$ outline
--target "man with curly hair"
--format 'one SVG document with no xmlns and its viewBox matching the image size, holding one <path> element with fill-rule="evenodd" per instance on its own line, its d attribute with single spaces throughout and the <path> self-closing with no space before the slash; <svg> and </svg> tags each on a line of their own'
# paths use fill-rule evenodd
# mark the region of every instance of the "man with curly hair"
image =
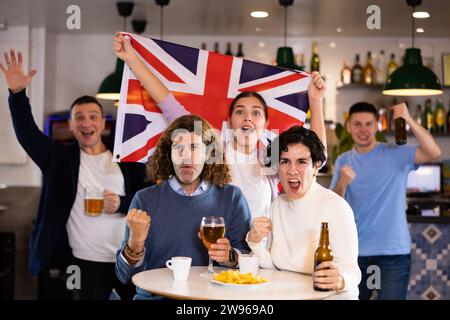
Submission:
<svg viewBox="0 0 450 320">
<path fill-rule="evenodd" d="M 225 161 L 221 144 L 209 123 L 199 116 L 187 115 L 178 118 L 166 129 L 159 141 L 148 168 L 148 175 L 158 184 L 137 192 L 131 204 L 127 219 L 127 224 L 124 241 L 117 255 L 116 271 L 120 280 L 128 284 L 134 274 L 146 270 L 164 267 L 166 261 L 175 256 L 192 256 L 192 266 L 208 266 L 208 253 L 214 261 L 230 267 L 237 265 L 239 251 L 249 251 L 245 238 L 246 234 L 249 230 L 251 218 L 247 202 L 239 188 L 228 184 L 231 180 L 230 170 Z M 226 229 L 225 237 L 219 240 L 207 251 L 198 237 L 202 216 L 220 216 L 224 218 Z M 136 299 L 143 299 L 151 297 L 149 293 L 137 287 Z"/>
</svg>

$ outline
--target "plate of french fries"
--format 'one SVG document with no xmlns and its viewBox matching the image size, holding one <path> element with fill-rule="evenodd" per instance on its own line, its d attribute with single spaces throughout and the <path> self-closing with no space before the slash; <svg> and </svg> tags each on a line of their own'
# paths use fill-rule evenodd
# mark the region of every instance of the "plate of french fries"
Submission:
<svg viewBox="0 0 450 320">
<path fill-rule="evenodd" d="M 243 287 L 252 287 L 261 286 L 267 284 L 268 280 L 262 277 L 253 275 L 252 273 L 241 274 L 238 270 L 227 270 L 214 275 L 211 279 L 212 282 L 223 286 L 236 287 L 242 288 Z"/>
</svg>

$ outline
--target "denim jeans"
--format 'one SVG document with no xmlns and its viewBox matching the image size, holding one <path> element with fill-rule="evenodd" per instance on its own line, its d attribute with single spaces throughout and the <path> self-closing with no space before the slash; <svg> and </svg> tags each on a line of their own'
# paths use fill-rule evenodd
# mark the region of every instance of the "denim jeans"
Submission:
<svg viewBox="0 0 450 320">
<path fill-rule="evenodd" d="M 374 289 L 376 289 L 378 294 L 376 299 L 383 300 L 405 300 L 406 298 L 410 274 L 411 262 L 411 257 L 410 253 L 405 255 L 394 255 L 372 256 L 362 256 L 358 257 L 358 263 L 361 270 L 362 276 L 359 286 L 359 300 L 366 300 L 370 299 Z M 374 272 L 369 269 L 369 273 L 368 270 L 369 266 L 378 266 L 380 271 L 380 288 L 375 288 L 368 287 L 367 281 L 369 277 L 373 278 Z M 369 287 L 373 282 L 374 281 L 369 281 Z"/>
</svg>

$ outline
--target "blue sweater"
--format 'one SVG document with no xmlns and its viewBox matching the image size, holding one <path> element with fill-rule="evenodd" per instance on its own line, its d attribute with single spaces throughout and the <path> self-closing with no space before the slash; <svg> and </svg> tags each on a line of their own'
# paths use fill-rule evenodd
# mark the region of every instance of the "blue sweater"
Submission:
<svg viewBox="0 0 450 320">
<path fill-rule="evenodd" d="M 161 185 L 156 185 L 144 189 L 137 192 L 131 203 L 130 209 L 135 208 L 145 210 L 151 217 L 151 223 L 148 237 L 145 243 L 145 255 L 143 263 L 137 267 L 132 267 L 122 259 L 121 253 L 129 236 L 128 226 L 126 227 L 125 238 L 120 249 L 117 254 L 116 272 L 120 280 L 125 283 L 130 283 L 133 275 L 142 271 L 165 267 L 165 262 L 175 256 L 192 256 L 192 266 L 208 266 L 208 256 L 207 251 L 198 237 L 202 216 L 221 216 L 225 219 L 226 231 L 225 237 L 229 239 L 232 247 L 245 252 L 249 251 L 245 238 L 250 227 L 251 217 L 247 203 L 240 189 L 231 185 L 227 185 L 222 188 L 213 185 L 203 194 L 196 196 L 184 196 L 173 191 L 168 182 L 164 181 Z M 137 290 L 138 295 L 149 295 L 139 288 Z"/>
</svg>

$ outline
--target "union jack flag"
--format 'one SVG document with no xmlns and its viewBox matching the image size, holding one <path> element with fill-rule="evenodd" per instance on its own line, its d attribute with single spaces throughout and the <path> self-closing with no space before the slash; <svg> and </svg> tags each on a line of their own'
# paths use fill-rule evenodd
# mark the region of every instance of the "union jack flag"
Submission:
<svg viewBox="0 0 450 320">
<path fill-rule="evenodd" d="M 233 98 L 243 91 L 256 91 L 263 97 L 269 107 L 269 130 L 275 129 L 281 132 L 295 124 L 303 126 L 309 106 L 307 92 L 311 78 L 310 74 L 263 64 L 244 59 L 149 38 L 134 34 L 129 34 L 132 45 L 146 65 L 174 95 L 187 110 L 206 119 L 217 129 L 223 128 L 228 116 L 229 106 Z M 153 152 L 158 140 L 168 124 L 159 108 L 142 86 L 128 66 L 124 66 L 123 76 L 117 117 L 114 154 L 114 160 L 120 162 L 146 162 Z"/>
</svg>

